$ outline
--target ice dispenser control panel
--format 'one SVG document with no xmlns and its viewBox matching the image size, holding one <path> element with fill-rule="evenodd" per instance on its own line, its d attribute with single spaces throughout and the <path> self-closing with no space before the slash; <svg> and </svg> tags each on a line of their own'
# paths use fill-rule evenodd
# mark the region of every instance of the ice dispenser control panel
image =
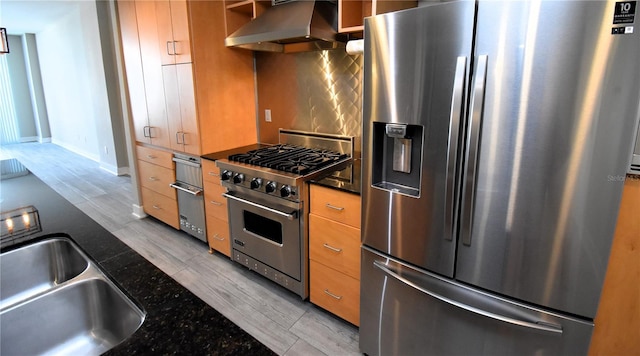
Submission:
<svg viewBox="0 0 640 356">
<path fill-rule="evenodd" d="M 372 185 L 377 188 L 383 189 L 419 198 L 420 190 L 420 169 L 423 141 L 423 127 L 420 125 L 374 122 L 374 130 L 373 139 L 374 153 L 372 159 Z"/>
</svg>

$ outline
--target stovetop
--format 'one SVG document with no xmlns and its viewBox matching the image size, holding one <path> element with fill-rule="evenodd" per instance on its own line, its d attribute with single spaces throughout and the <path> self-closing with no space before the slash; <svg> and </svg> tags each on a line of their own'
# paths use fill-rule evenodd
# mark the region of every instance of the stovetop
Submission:
<svg viewBox="0 0 640 356">
<path fill-rule="evenodd" d="M 349 158 L 348 154 L 322 149 L 315 149 L 289 144 L 280 144 L 248 151 L 245 153 L 235 154 L 228 156 L 229 161 L 238 162 L 277 170 L 297 174 L 304 175 Z"/>
</svg>

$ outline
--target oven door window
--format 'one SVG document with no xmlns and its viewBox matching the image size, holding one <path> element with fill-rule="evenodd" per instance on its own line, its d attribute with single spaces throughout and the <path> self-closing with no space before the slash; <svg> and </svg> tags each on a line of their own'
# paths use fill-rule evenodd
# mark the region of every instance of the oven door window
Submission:
<svg viewBox="0 0 640 356">
<path fill-rule="evenodd" d="M 282 245 L 283 240 L 282 225 L 278 222 L 245 210 L 243 211 L 244 223 L 244 228 L 246 231 L 268 240 L 277 244 Z"/>
</svg>

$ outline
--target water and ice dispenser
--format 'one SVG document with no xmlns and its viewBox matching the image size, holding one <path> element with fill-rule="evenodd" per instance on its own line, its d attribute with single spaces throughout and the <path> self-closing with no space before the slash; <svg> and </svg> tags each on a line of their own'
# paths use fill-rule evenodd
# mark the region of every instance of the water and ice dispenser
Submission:
<svg viewBox="0 0 640 356">
<path fill-rule="evenodd" d="M 415 197 L 420 197 L 420 186 L 423 138 L 423 126 L 406 124 L 374 122 L 373 129 L 372 185 L 377 188 Z"/>
</svg>

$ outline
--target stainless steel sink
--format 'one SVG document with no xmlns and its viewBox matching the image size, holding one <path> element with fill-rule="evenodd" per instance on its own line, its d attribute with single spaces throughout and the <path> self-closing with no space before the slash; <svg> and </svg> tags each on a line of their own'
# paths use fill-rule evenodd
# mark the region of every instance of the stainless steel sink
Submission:
<svg viewBox="0 0 640 356">
<path fill-rule="evenodd" d="M 69 240 L 61 239 L 48 239 L 2 254 L 0 261 L 0 308 L 4 308 L 10 305 L 50 289 L 55 286 L 63 283 L 79 275 L 89 267 L 89 261 L 83 257 Z"/>
<path fill-rule="evenodd" d="M 68 238 L 51 238 L 0 255 L 1 283 L 0 332 L 0 352 L 3 356 L 28 354 L 67 355 L 73 354 L 98 355 L 127 339 L 142 325 L 146 314 L 80 250 Z"/>
</svg>

